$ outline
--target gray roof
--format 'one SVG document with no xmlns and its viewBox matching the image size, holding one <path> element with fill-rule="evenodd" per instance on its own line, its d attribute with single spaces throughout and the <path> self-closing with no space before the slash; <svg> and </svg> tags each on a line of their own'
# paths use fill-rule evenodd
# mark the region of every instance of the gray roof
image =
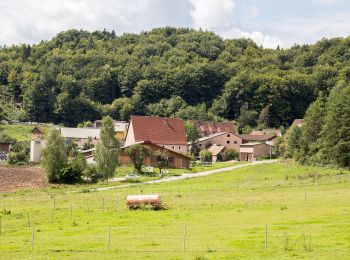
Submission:
<svg viewBox="0 0 350 260">
<path fill-rule="evenodd" d="M 90 137 L 93 139 L 100 139 L 100 128 L 74 128 L 62 127 L 60 128 L 61 136 L 67 138 L 87 139 Z"/>
</svg>

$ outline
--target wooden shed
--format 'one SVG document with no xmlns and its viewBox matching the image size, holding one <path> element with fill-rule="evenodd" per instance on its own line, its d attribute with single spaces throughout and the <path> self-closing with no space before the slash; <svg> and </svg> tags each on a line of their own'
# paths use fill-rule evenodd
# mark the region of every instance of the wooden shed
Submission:
<svg viewBox="0 0 350 260">
<path fill-rule="evenodd" d="M 137 142 L 137 144 L 143 145 L 150 149 L 152 151 L 163 150 L 167 154 L 169 159 L 169 163 L 168 167 L 171 168 L 189 168 L 190 162 L 190 157 L 181 153 L 178 153 L 174 151 L 153 143 L 149 141 L 144 141 L 140 142 Z M 128 146 L 121 147 L 121 148 L 119 156 L 119 163 L 122 164 L 131 164 L 131 160 L 130 159 L 126 152 L 126 149 L 132 145 Z M 147 157 L 145 161 L 145 165 L 156 166 L 156 162 L 154 158 L 150 156 L 148 157 Z"/>
<path fill-rule="evenodd" d="M 269 157 L 272 153 L 272 146 L 268 144 L 264 143 L 246 143 L 240 145 L 240 160 L 243 161 L 252 161 L 260 157 Z"/>
</svg>

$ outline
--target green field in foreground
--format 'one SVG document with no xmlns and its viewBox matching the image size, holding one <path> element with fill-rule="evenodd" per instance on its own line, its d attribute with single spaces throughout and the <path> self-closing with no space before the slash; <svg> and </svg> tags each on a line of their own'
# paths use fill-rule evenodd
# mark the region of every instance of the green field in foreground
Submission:
<svg viewBox="0 0 350 260">
<path fill-rule="evenodd" d="M 330 169 L 298 166 L 292 163 L 275 163 L 269 164 L 257 165 L 205 177 L 165 184 L 145 185 L 101 192 L 79 193 L 52 193 L 39 191 L 23 194 L 19 192 L 0 197 L 1 214 L 0 258 L 13 259 L 31 258 L 36 259 L 57 259 L 61 258 L 80 259 L 179 259 L 228 259 L 237 258 L 262 259 L 310 258 L 319 259 L 350 259 L 350 172 Z M 144 194 L 153 193 L 161 194 L 169 210 L 154 211 L 146 209 L 129 211 L 124 204 L 126 194 L 139 194 L 142 190 Z M 186 240 L 183 239 L 186 224 Z"/>
</svg>

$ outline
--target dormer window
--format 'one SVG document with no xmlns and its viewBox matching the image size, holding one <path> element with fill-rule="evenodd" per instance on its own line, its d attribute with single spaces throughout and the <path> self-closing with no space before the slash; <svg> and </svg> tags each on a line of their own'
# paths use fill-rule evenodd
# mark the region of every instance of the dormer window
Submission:
<svg viewBox="0 0 350 260">
<path fill-rule="evenodd" d="M 230 134 L 227 134 L 227 137 L 230 137 Z"/>
</svg>

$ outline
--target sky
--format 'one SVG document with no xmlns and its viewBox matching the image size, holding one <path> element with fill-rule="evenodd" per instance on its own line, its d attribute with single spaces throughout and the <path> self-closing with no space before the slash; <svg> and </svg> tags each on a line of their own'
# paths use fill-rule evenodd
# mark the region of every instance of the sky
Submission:
<svg viewBox="0 0 350 260">
<path fill-rule="evenodd" d="M 201 28 L 205 30 L 213 31 L 225 39 L 229 38 L 246 37 L 267 48 L 274 48 L 278 47 L 287 48 L 297 44 L 311 44 L 323 38 L 344 37 L 350 35 L 350 0 L 345 0 L 0 0 L 0 46 L 24 43 L 32 44 L 51 39 L 59 32 L 73 28 L 92 31 L 106 29 L 115 31 L 118 35 L 128 32 L 137 33 L 157 27 L 167 26 Z"/>
</svg>

